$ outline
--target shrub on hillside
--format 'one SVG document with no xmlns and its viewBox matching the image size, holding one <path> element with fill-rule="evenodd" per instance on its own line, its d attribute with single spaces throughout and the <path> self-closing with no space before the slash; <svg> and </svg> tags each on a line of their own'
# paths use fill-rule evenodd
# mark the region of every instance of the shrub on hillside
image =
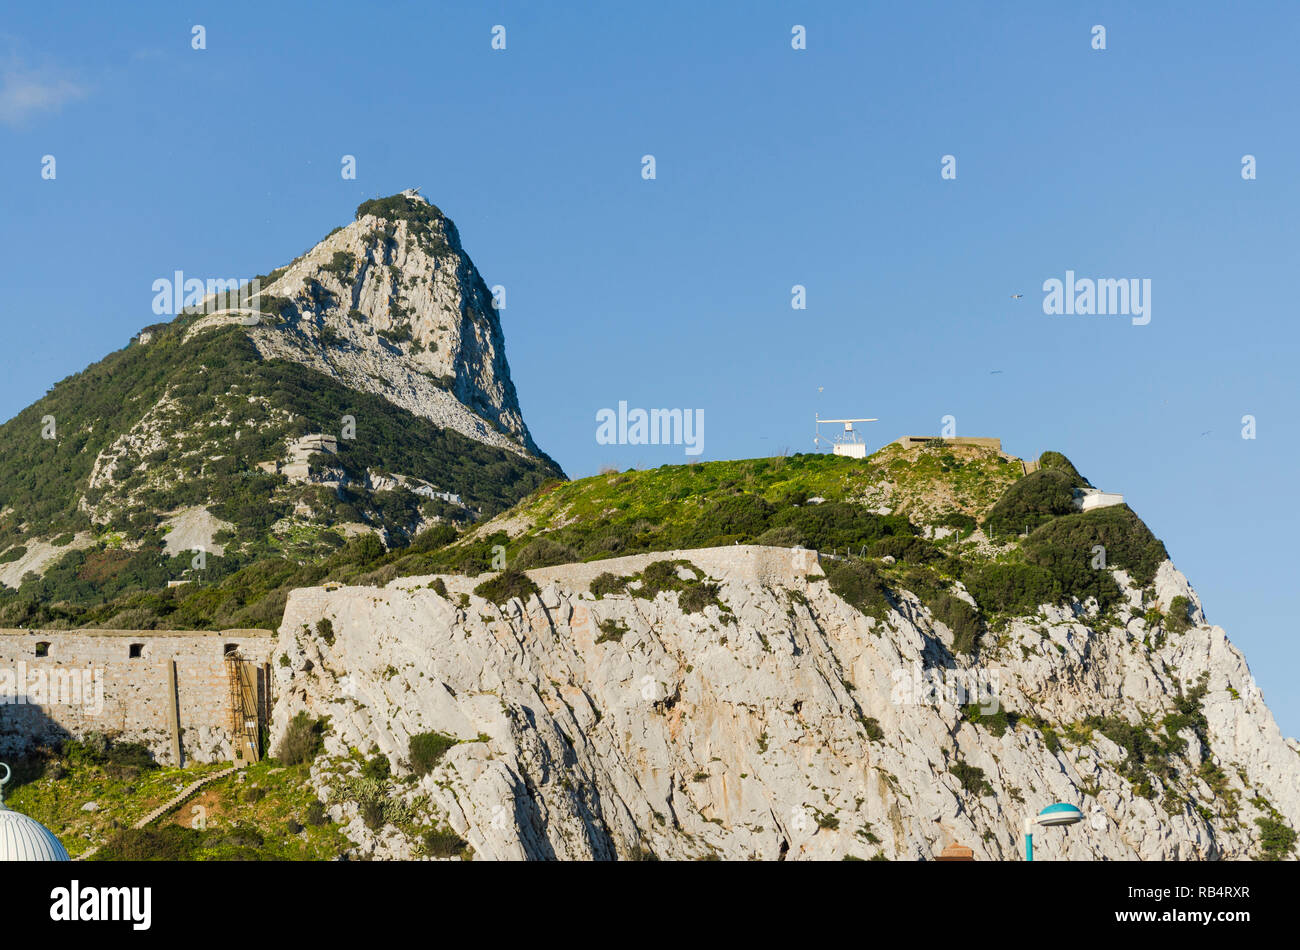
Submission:
<svg viewBox="0 0 1300 950">
<path fill-rule="evenodd" d="M 377 831 L 386 824 L 384 803 L 376 798 L 359 803 L 360 814 L 365 825 L 372 831 Z"/>
<path fill-rule="evenodd" d="M 968 536 L 975 531 L 978 526 L 976 519 L 972 516 L 962 512 L 950 511 L 935 516 L 930 523 L 937 527 L 947 527 L 956 529 L 964 536 Z"/>
<path fill-rule="evenodd" d="M 956 654 L 974 655 L 977 651 L 979 638 L 982 631 L 982 624 L 976 609 L 964 600 L 950 593 L 942 592 L 932 601 L 926 602 L 934 618 L 948 627 L 953 633 L 952 652 Z"/>
<path fill-rule="evenodd" d="M 891 608 L 888 589 L 884 580 L 874 566 L 860 560 L 831 561 L 824 567 L 832 592 L 868 616 L 880 617 Z"/>
<path fill-rule="evenodd" d="M 1262 860 L 1275 861 L 1284 860 L 1292 854 L 1298 834 L 1284 823 L 1275 817 L 1259 817 L 1254 820 L 1260 830 L 1260 855 Z"/>
<path fill-rule="evenodd" d="M 333 645 L 335 638 L 335 633 L 331 618 L 324 617 L 317 621 L 315 628 L 317 635 L 328 644 Z"/>
<path fill-rule="evenodd" d="M 1100 544 L 1105 550 L 1105 566 L 1125 569 L 1137 584 L 1144 587 L 1152 583 L 1160 563 L 1168 557 L 1165 547 L 1126 504 L 1072 514 L 1057 519 L 1033 532 L 1023 545 L 1027 561 L 1051 568 L 1061 578 L 1063 590 L 1074 594 L 1077 585 L 1090 590 L 1087 578 L 1082 572 L 1099 573 L 1091 565 L 1095 547 Z"/>
<path fill-rule="evenodd" d="M 516 569 L 508 569 L 501 572 L 491 579 L 480 584 L 474 590 L 475 594 L 496 604 L 501 607 L 515 597 L 525 601 L 531 595 L 539 593 L 541 589 L 527 575 Z"/>
<path fill-rule="evenodd" d="M 679 593 L 678 599 L 679 607 L 684 613 L 695 613 L 701 611 L 707 606 L 720 603 L 718 596 L 719 585 L 708 583 L 695 583 L 689 585 Z"/>
<path fill-rule="evenodd" d="M 1017 562 L 989 563 L 968 568 L 960 579 L 976 601 L 987 611 L 1016 615 L 1034 613 L 1040 604 L 1056 604 L 1061 593 L 1052 572 L 1043 567 Z"/>
<path fill-rule="evenodd" d="M 1072 512 L 1076 479 L 1064 471 L 1050 468 L 1036 471 L 1015 482 L 1003 494 L 984 521 L 984 528 L 991 536 L 1015 536 L 1027 528 L 1031 530 L 1055 518 Z"/>
<path fill-rule="evenodd" d="M 661 560 L 648 564 L 637 577 L 641 582 L 641 586 L 635 590 L 635 596 L 651 600 L 664 591 L 682 590 L 685 583 L 678 575 L 677 570 L 679 566 L 686 566 L 686 562 L 681 561 Z"/>
<path fill-rule="evenodd" d="M 1050 469 L 1062 472 L 1069 476 L 1075 486 L 1090 487 L 1090 483 L 1082 476 L 1065 455 L 1055 451 L 1046 451 L 1041 454 L 1038 461 L 1039 469 L 1044 470 Z"/>
<path fill-rule="evenodd" d="M 411 735 L 409 742 L 408 755 L 411 768 L 418 776 L 424 776 L 434 769 L 448 750 L 458 742 L 454 737 L 434 732 Z"/>
<path fill-rule="evenodd" d="M 126 828 L 119 831 L 93 856 L 92 861 L 166 861 L 170 862 L 190 860 L 204 837 L 197 831 L 173 823 L 157 827 L 147 827 L 142 829 Z"/>
<path fill-rule="evenodd" d="M 981 768 L 970 765 L 963 760 L 957 759 L 951 767 L 950 771 L 958 780 L 964 790 L 972 794 L 984 796 L 993 795 L 995 791 L 985 777 L 985 773 Z"/>
<path fill-rule="evenodd" d="M 129 780 L 138 777 L 142 772 L 158 768 L 152 754 L 143 742 L 120 742 L 102 733 L 89 733 L 80 740 L 70 739 L 63 742 L 60 749 L 62 757 L 70 764 L 97 765 L 112 777 Z"/>
<path fill-rule="evenodd" d="M 729 538 L 745 541 L 754 539 L 763 533 L 776 510 L 773 505 L 760 496 L 752 494 L 737 494 L 712 502 L 694 521 L 691 533 L 692 544 L 720 543 Z"/>
<path fill-rule="evenodd" d="M 321 826 L 329 822 L 329 818 L 324 804 L 317 799 L 313 799 L 308 805 L 304 817 L 304 821 L 308 826 L 317 827 Z"/>
<path fill-rule="evenodd" d="M 873 542 L 868 548 L 869 556 L 881 558 L 889 556 L 900 562 L 917 565 L 935 562 L 943 558 L 944 554 L 932 544 L 922 538 L 912 535 L 892 535 Z"/>
<path fill-rule="evenodd" d="M 821 551 L 844 547 L 858 548 L 885 537 L 894 535 L 907 536 L 916 534 L 916 528 L 902 515 L 879 515 L 861 506 L 843 502 L 827 502 L 820 504 L 784 509 L 771 518 L 770 528 L 790 527 L 796 531 L 802 546 Z"/>
<path fill-rule="evenodd" d="M 573 548 L 544 537 L 539 537 L 531 540 L 518 550 L 513 559 L 515 568 L 519 570 L 524 570 L 573 563 L 581 558 Z"/>
<path fill-rule="evenodd" d="M 626 593 L 627 579 L 619 577 L 609 572 L 602 572 L 593 579 L 590 585 L 590 592 L 598 598 L 617 593 Z"/>
<path fill-rule="evenodd" d="M 785 525 L 780 527 L 770 528 L 754 539 L 754 544 L 782 547 L 795 547 L 802 546 L 802 532 L 797 528 L 791 525 Z"/>
<path fill-rule="evenodd" d="M 1190 611 L 1191 603 L 1187 597 L 1180 595 L 1172 598 L 1166 621 L 1166 629 L 1173 633 L 1182 633 L 1191 627 Z"/>
<path fill-rule="evenodd" d="M 322 749 L 323 722 L 310 717 L 305 711 L 299 711 L 290 722 L 275 752 L 275 757 L 286 765 L 297 765 L 309 762 L 315 759 Z"/>
<path fill-rule="evenodd" d="M 449 544 L 457 539 L 458 533 L 450 524 L 440 523 L 432 526 L 416 535 L 407 549 L 411 553 L 423 553 L 435 550 Z"/>
<path fill-rule="evenodd" d="M 427 854 L 433 857 L 443 858 L 461 857 L 468 846 L 467 842 L 450 830 L 435 829 L 426 832 L 423 839 L 424 847 Z"/>
</svg>

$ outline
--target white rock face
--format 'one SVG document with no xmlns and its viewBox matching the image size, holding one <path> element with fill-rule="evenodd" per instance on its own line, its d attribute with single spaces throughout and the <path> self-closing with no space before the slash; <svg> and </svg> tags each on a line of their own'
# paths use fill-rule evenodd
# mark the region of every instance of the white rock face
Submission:
<svg viewBox="0 0 1300 950">
<path fill-rule="evenodd" d="M 400 578 L 384 588 L 308 588 L 291 594 L 277 646 L 275 737 L 298 710 L 331 717 L 326 751 L 334 757 L 378 747 L 403 773 L 411 735 L 434 730 L 460 739 L 431 773 L 399 794 L 427 801 L 427 823 L 450 826 L 484 859 L 624 859 L 649 850 L 661 858 L 930 859 L 953 839 L 973 849 L 977 859 L 1018 859 L 1023 851 L 1022 820 L 1058 800 L 1082 807 L 1088 820 L 1069 828 L 1040 829 L 1035 836 L 1036 860 L 1249 858 L 1258 848 L 1256 796 L 1265 798 L 1289 826 L 1300 827 L 1300 756 L 1280 733 L 1239 653 L 1216 626 L 1146 639 L 1140 608 L 1104 628 L 1086 613 L 1057 609 L 1011 624 L 1001 639 L 990 635 L 976 663 L 949 653 L 952 634 L 908 594 L 884 622 L 866 617 L 832 593 L 813 552 L 740 546 L 649 555 L 531 571 L 541 593 L 499 608 L 470 592 L 482 578 L 444 577 L 448 598 L 427 587 L 432 578 Z M 1206 751 L 1192 726 L 1183 728 L 1165 776 L 1149 775 L 1150 792 L 1123 777 L 1125 753 L 1100 731 L 1077 728 L 1090 715 L 1160 723 L 1180 694 L 1204 680 L 1204 734 L 1220 771 L 1197 774 Z M 718 605 L 684 614 L 670 591 L 651 601 L 623 593 L 594 599 L 588 585 L 599 572 L 632 575 L 653 561 L 683 557 L 720 584 Z M 962 696 L 926 685 L 936 672 L 983 684 L 979 696 L 1024 717 L 1001 735 L 962 716 Z M 371 834 L 347 806 L 336 806 L 365 855 L 406 858 L 414 852 L 391 828 Z M 322 617 L 333 623 L 332 645 L 313 633 Z M 1187 582 L 1166 564 L 1165 583 L 1182 588 Z"/>
<path fill-rule="evenodd" d="M 22 556 L 0 565 L 0 585 L 15 588 L 20 587 L 23 577 L 30 572 L 40 575 L 47 566 L 70 551 L 89 547 L 94 544 L 94 537 L 88 532 L 77 532 L 69 544 L 61 547 L 45 540 L 32 540 L 24 543 L 25 552 Z"/>
<path fill-rule="evenodd" d="M 261 289 L 260 304 L 271 298 L 288 298 L 296 312 L 283 321 L 267 316 L 254 321 L 257 311 L 245 309 L 221 310 L 194 323 L 186 337 L 213 326 L 244 325 L 261 356 L 295 361 L 333 378 L 352 389 L 379 395 L 401 408 L 484 443 L 526 455 L 540 455 L 524 423 L 504 352 L 504 339 L 491 293 L 462 246 L 453 222 L 439 215 L 431 229 L 367 215 L 328 236 Z M 432 206 L 412 191 L 405 196 L 426 209 Z"/>
<path fill-rule="evenodd" d="M 206 507 L 196 506 L 182 510 L 171 517 L 162 521 L 163 528 L 167 530 L 164 540 L 166 553 L 173 557 L 200 549 L 218 556 L 224 554 L 224 546 L 213 540 L 214 535 L 224 529 L 233 528 L 232 524 L 216 517 Z"/>
</svg>

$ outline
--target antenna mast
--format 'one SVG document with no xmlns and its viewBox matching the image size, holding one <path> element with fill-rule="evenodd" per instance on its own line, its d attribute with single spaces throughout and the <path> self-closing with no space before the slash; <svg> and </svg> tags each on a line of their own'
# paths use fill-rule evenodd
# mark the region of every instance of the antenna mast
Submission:
<svg viewBox="0 0 1300 950">
<path fill-rule="evenodd" d="M 853 427 L 855 423 L 876 422 L 878 418 L 830 419 L 822 420 L 816 413 L 815 418 L 817 430 L 814 440 L 815 445 L 820 445 L 824 441 L 820 434 L 820 425 L 824 423 L 831 424 L 843 424 L 843 431 L 831 441 L 833 454 L 843 456 L 862 459 L 866 457 L 866 445 Z"/>
</svg>

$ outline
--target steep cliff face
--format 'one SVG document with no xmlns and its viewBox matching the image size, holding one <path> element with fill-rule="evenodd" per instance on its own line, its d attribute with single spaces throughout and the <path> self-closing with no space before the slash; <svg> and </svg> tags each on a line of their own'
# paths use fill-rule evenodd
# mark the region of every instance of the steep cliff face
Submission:
<svg viewBox="0 0 1300 950">
<path fill-rule="evenodd" d="M 1300 827 L 1300 753 L 1279 732 L 1240 655 L 1220 628 L 1208 625 L 1186 580 L 1166 560 L 1157 572 L 1153 590 L 1162 610 L 1188 597 L 1189 627 L 1177 634 L 1157 627 L 1139 589 L 1115 570 L 1125 601 L 1113 609 L 1048 607 L 1005 625 L 975 660 L 954 649 L 954 633 L 905 589 L 880 619 L 867 616 L 833 592 L 815 553 L 785 548 L 730 546 L 622 558 L 529 571 L 541 591 L 498 606 L 471 592 L 480 577 L 402 578 L 383 588 L 307 588 L 291 595 L 277 646 L 277 736 L 297 712 L 329 717 L 326 751 L 312 771 L 322 796 L 363 853 L 385 858 L 416 855 L 419 827 L 451 829 L 481 857 L 500 859 L 722 858 L 749 859 L 929 858 L 955 839 L 984 859 L 1013 859 L 1022 852 L 1022 821 L 1055 801 L 1079 805 L 1087 820 L 1069 829 L 1047 829 L 1036 836 L 1039 859 L 1234 859 L 1266 851 L 1268 828 Z M 414 823 L 370 831 L 343 790 L 356 767 L 354 751 L 383 754 L 407 774 L 411 736 L 432 731 L 458 739 L 430 773 L 394 792 L 415 814 Z M 662 560 L 698 597 L 644 586 Z"/>
<path fill-rule="evenodd" d="M 293 360 L 357 390 L 373 393 L 419 416 L 483 442 L 527 455 L 541 455 L 524 422 L 505 356 L 503 333 L 491 292 L 462 246 L 455 225 L 417 192 L 409 191 L 360 205 L 355 222 L 338 229 L 298 259 L 264 279 L 254 307 L 220 309 L 197 321 L 188 332 L 191 337 L 217 325 L 245 325 L 250 315 L 259 319 L 245 328 L 263 358 Z"/>
</svg>

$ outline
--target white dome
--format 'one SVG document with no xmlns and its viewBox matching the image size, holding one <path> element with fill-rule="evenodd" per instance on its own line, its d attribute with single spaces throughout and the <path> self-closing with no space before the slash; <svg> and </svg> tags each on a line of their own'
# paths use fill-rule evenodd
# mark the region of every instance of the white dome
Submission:
<svg viewBox="0 0 1300 950">
<path fill-rule="evenodd" d="M 36 820 L 11 810 L 0 804 L 0 861 L 69 861 L 69 856 L 57 837 Z"/>
<path fill-rule="evenodd" d="M 4 773 L 0 781 L 0 861 L 70 861 L 66 851 L 56 836 L 36 820 L 7 808 L 3 800 L 4 785 L 8 783 L 12 773 L 6 764 L 0 763 Z"/>
</svg>

